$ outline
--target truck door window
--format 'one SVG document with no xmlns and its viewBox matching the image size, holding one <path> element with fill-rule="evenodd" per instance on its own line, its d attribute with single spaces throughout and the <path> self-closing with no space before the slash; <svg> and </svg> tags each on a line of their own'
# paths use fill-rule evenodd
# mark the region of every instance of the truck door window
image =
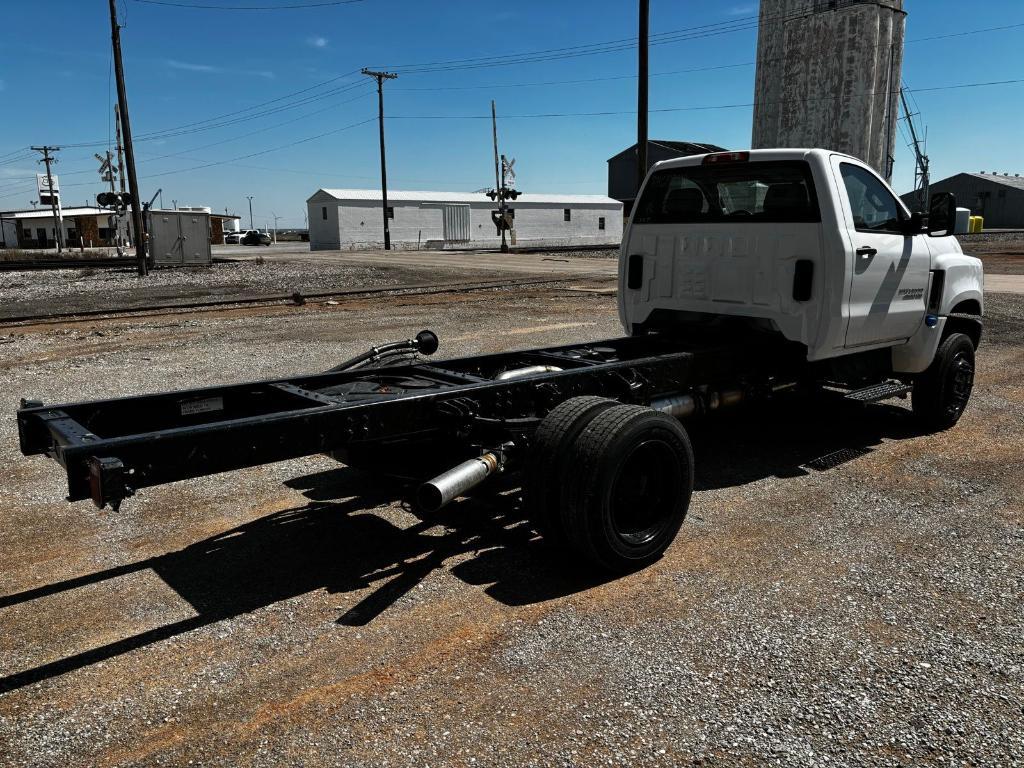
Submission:
<svg viewBox="0 0 1024 768">
<path fill-rule="evenodd" d="M 689 166 L 656 171 L 648 181 L 636 209 L 633 224 L 714 222 L 719 223 L 748 223 L 819 222 L 820 217 L 815 190 L 808 165 L 802 161 L 771 161 Z"/>
<path fill-rule="evenodd" d="M 855 229 L 859 231 L 901 234 L 900 223 L 905 216 L 895 198 L 883 183 L 866 169 L 847 163 L 840 163 L 840 169 L 851 207 Z"/>
</svg>

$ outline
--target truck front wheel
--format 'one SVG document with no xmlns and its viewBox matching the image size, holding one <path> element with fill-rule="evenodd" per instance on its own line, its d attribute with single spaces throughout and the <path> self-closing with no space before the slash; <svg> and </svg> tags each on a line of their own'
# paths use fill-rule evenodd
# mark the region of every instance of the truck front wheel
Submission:
<svg viewBox="0 0 1024 768">
<path fill-rule="evenodd" d="M 927 432 L 943 431 L 955 425 L 965 410 L 972 391 L 975 369 L 975 349 L 970 337 L 961 333 L 952 333 L 942 341 L 929 368 L 915 378 L 912 399 L 913 414 L 921 428 Z"/>
<path fill-rule="evenodd" d="M 625 573 L 646 566 L 659 558 L 674 539 L 685 518 L 693 487 L 693 452 L 687 433 L 676 419 L 647 407 L 621 405 L 600 412 L 589 421 L 577 438 L 563 471 L 563 523 L 569 546 L 586 560 L 604 570 Z"/>
</svg>

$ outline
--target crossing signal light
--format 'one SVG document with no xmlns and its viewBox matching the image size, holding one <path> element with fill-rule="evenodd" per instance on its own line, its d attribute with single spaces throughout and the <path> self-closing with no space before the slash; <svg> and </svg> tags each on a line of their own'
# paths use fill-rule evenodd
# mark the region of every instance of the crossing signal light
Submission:
<svg viewBox="0 0 1024 768">
<path fill-rule="evenodd" d="M 115 208 L 127 207 L 132 204 L 132 197 L 130 193 L 124 193 L 105 192 L 97 194 L 96 198 L 97 203 L 102 207 Z"/>
</svg>

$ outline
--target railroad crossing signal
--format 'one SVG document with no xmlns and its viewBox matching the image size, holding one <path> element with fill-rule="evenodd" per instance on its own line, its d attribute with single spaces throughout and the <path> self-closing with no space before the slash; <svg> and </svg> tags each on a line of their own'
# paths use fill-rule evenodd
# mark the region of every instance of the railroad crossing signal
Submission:
<svg viewBox="0 0 1024 768">
<path fill-rule="evenodd" d="M 509 159 L 503 155 L 501 156 L 503 172 L 503 183 L 509 187 L 514 186 L 516 177 L 515 170 L 514 172 L 515 158 Z"/>
<path fill-rule="evenodd" d="M 97 203 L 101 206 L 121 210 L 132 204 L 132 197 L 130 193 L 125 193 L 103 192 L 96 196 Z"/>
<path fill-rule="evenodd" d="M 117 175 L 117 168 L 112 163 L 112 153 L 108 150 L 105 157 L 97 153 L 93 154 L 100 163 L 100 167 L 98 173 L 103 181 L 112 183 Z"/>
</svg>

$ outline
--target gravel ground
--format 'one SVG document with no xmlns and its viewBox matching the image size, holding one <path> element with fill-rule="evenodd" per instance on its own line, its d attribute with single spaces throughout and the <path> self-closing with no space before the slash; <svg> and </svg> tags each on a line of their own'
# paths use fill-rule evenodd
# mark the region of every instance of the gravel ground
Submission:
<svg viewBox="0 0 1024 768">
<path fill-rule="evenodd" d="M 523 523 L 515 493 L 459 502 L 425 521 L 409 513 L 398 489 L 317 456 L 145 490 L 117 514 L 63 501 L 62 479 L 50 460 L 19 456 L 13 419 L 0 421 L 0 537 L 4 542 L 0 586 L 0 676 L 0 751 L 5 766 L 247 765 L 800 766 L 1024 765 L 1024 650 L 1020 604 L 1024 586 L 1024 383 L 1024 297 L 992 294 L 973 404 L 956 429 L 929 438 L 912 435 L 904 404 L 846 408 L 799 404 L 738 411 L 692 427 L 699 481 L 686 525 L 663 560 L 640 573 L 608 582 L 590 580 L 553 559 Z M 8 414 L 22 395 L 56 402 L 321 370 L 375 341 L 406 337 L 425 326 L 438 330 L 446 357 L 618 335 L 614 304 L 607 296 L 527 287 L 490 292 L 288 307 L 24 328 L 0 338 Z"/>
<path fill-rule="evenodd" d="M 381 287 L 395 285 L 463 281 L 467 276 L 450 270 L 345 265 L 311 261 L 268 261 L 264 263 L 245 261 L 215 264 L 211 267 L 155 270 L 141 282 L 134 270 L 111 270 L 84 268 L 41 271 L 0 272 L 0 318 L 50 313 L 149 306 L 155 303 L 214 300 L 298 292 L 306 293 Z M 488 273 L 473 273 L 471 280 L 486 280 Z"/>
<path fill-rule="evenodd" d="M 1007 232 L 1005 233 L 983 233 L 975 235 L 958 236 L 964 252 L 981 258 L 987 274 L 1024 274 L 1024 232 Z"/>
</svg>

